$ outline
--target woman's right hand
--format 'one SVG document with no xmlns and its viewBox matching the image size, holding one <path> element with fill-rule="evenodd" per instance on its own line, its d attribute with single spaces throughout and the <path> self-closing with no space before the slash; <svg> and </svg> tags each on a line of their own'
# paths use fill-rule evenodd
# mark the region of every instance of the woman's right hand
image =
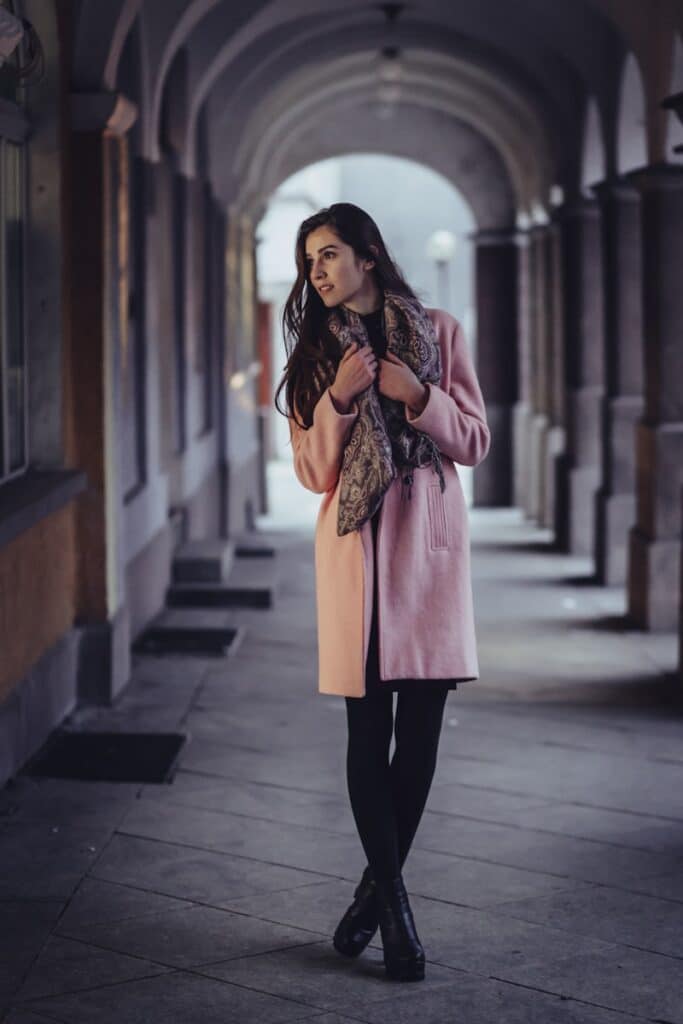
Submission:
<svg viewBox="0 0 683 1024">
<path fill-rule="evenodd" d="M 359 348 L 357 342 L 353 342 L 346 350 L 338 366 L 335 379 L 329 390 L 333 399 L 342 412 L 347 412 L 354 397 L 369 386 L 375 379 L 377 372 L 377 358 L 371 345 L 366 345 Z"/>
</svg>

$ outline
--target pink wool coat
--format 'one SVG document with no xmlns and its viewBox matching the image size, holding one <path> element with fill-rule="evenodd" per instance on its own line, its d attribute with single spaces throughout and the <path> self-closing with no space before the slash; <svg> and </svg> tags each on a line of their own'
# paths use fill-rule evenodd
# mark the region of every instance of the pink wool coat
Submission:
<svg viewBox="0 0 683 1024">
<path fill-rule="evenodd" d="M 442 373 L 439 385 L 428 384 L 429 396 L 424 410 L 416 417 L 406 408 L 407 421 L 433 438 L 442 454 L 446 487 L 443 493 L 432 467 L 415 468 L 411 499 L 401 498 L 401 478 L 398 474 L 384 495 L 377 530 L 377 602 L 380 679 L 476 679 L 479 675 L 474 624 L 467 509 L 455 463 L 475 467 L 487 454 L 491 442 L 483 399 L 460 322 L 440 309 L 427 309 L 440 345 Z M 312 425 L 307 431 L 289 419 L 296 475 L 305 488 L 323 495 L 316 524 L 315 549 L 319 692 L 359 698 L 365 695 L 365 670 L 373 604 L 374 566 L 372 523 L 367 520 L 360 529 L 339 538 L 336 533 L 341 458 L 359 409 L 354 401 L 350 413 L 340 414 L 326 389 L 315 406 Z"/>
</svg>

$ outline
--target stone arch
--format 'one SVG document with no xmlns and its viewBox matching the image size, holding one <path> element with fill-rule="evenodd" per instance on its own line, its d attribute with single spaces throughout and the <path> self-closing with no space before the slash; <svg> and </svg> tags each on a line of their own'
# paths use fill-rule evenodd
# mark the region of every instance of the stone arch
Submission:
<svg viewBox="0 0 683 1024">
<path fill-rule="evenodd" d="M 112 3 L 103 4 L 100 0 L 82 0 L 75 32 L 72 65 L 72 77 L 75 88 L 81 91 L 114 90 L 119 62 L 129 31 L 145 0 L 122 0 L 120 4 Z"/>
<path fill-rule="evenodd" d="M 646 103 L 643 81 L 638 61 L 633 53 L 629 53 L 624 63 L 622 74 L 617 123 L 616 171 L 620 175 L 647 164 L 648 158 Z"/>
<path fill-rule="evenodd" d="M 513 188 L 499 153 L 472 126 L 459 122 L 438 111 L 425 112 L 406 103 L 401 106 L 396 115 L 408 130 L 401 136 L 389 130 L 379 131 L 370 116 L 362 117 L 367 105 L 361 104 L 353 113 L 351 125 L 321 125 L 316 117 L 299 125 L 297 138 L 253 178 L 249 175 L 243 191 L 238 194 L 236 204 L 250 211 L 258 210 L 280 183 L 302 168 L 319 160 L 355 153 L 391 155 L 418 162 L 439 174 L 459 191 L 469 206 L 478 229 L 511 227 L 515 222 L 516 201 Z M 436 135 L 443 137 L 446 143 L 438 151 L 427 142 Z"/>
</svg>

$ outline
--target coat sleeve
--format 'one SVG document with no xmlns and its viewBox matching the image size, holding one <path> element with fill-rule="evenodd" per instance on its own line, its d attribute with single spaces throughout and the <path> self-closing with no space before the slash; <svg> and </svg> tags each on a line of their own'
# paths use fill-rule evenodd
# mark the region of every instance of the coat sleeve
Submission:
<svg viewBox="0 0 683 1024">
<path fill-rule="evenodd" d="M 490 446 L 490 433 L 487 423 L 484 402 L 462 327 L 454 318 L 450 342 L 450 371 L 447 383 L 448 390 L 435 384 L 428 383 L 429 394 L 427 402 L 422 412 L 415 417 L 406 404 L 406 420 L 415 428 L 429 435 L 436 443 L 440 451 L 454 462 L 464 466 L 475 466 L 485 458 Z"/>
<path fill-rule="evenodd" d="M 344 449 L 350 433 L 358 415 L 358 407 L 354 401 L 351 412 L 344 414 L 338 411 L 327 387 L 314 407 L 312 426 L 308 429 L 301 428 L 293 417 L 289 417 L 290 435 L 293 448 L 294 467 L 297 477 L 304 487 L 315 493 L 323 493 L 334 488 L 339 475 Z"/>
</svg>

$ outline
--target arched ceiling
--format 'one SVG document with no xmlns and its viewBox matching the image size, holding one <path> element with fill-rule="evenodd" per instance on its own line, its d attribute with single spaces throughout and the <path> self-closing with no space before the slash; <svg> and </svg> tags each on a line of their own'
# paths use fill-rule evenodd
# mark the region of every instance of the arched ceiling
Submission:
<svg viewBox="0 0 683 1024">
<path fill-rule="evenodd" d="M 303 137 L 314 150 L 316 133 L 323 139 L 343 139 L 348 151 L 358 151 L 361 135 L 372 149 L 400 154 L 440 169 L 454 184 L 460 185 L 454 176 L 461 163 L 452 142 L 468 128 L 467 152 L 472 163 L 482 165 L 481 189 L 492 187 L 495 173 L 500 185 L 494 190 L 528 211 L 536 195 L 546 196 L 551 183 L 552 159 L 545 151 L 545 135 L 534 113 L 470 67 L 454 87 L 457 76 L 448 57 L 414 53 L 405 63 L 401 85 L 401 98 L 391 118 L 384 120 L 376 114 L 377 78 L 374 54 L 358 54 L 304 70 L 284 81 L 251 116 L 240 137 L 232 141 L 226 129 L 224 138 L 216 118 L 209 119 L 215 128 L 215 181 L 227 199 L 273 191 L 280 167 L 302 166 L 299 151 Z M 472 111 L 485 108 L 489 111 L 482 130 L 473 127 Z M 432 133 L 419 124 L 422 117 Z M 437 122 L 429 114 L 440 114 Z"/>
<path fill-rule="evenodd" d="M 410 94 L 410 123 L 414 132 L 418 115 L 441 114 L 442 131 L 462 135 L 463 125 L 479 137 L 481 148 L 492 147 L 498 154 L 501 193 L 511 191 L 519 208 L 544 200 L 555 177 L 577 181 L 582 119 L 587 97 L 594 95 L 599 106 L 608 101 L 612 84 L 611 69 L 624 47 L 613 21 L 597 8 L 607 0 L 573 0 L 572 4 L 548 4 L 546 0 L 516 0 L 513 12 L 506 0 L 413 0 L 405 6 L 393 37 L 389 36 L 378 4 L 363 0 L 170 0 L 83 0 L 75 45 L 74 80 L 94 89 L 98 60 L 102 65 L 101 80 L 111 89 L 125 34 L 138 14 L 143 21 L 151 93 L 143 107 L 149 114 L 145 132 L 147 155 L 157 159 L 160 113 L 165 81 L 176 52 L 184 46 L 188 63 L 188 118 L 181 164 L 192 174 L 197 119 L 205 102 L 221 192 L 229 191 L 241 172 L 246 179 L 238 183 L 242 196 L 258 194 L 273 177 L 272 166 L 294 166 L 299 158 L 286 147 L 296 137 L 312 146 L 317 132 L 323 147 L 332 104 L 347 117 L 370 103 L 376 88 L 377 51 L 388 42 L 397 42 L 405 55 L 405 93 Z M 106 55 L 100 53 L 105 26 L 112 44 Z M 408 140 L 393 146 L 415 159 Z M 445 157 L 437 153 L 429 156 L 441 167 Z M 445 140 L 437 138 L 430 145 L 442 147 Z"/>
<path fill-rule="evenodd" d="M 209 108 L 217 184 L 242 175 L 252 161 L 252 154 L 261 158 L 264 169 L 277 156 L 276 147 L 287 147 L 295 135 L 297 120 L 318 117 L 321 126 L 350 105 L 371 104 L 377 95 L 379 62 L 376 49 L 359 49 L 358 39 L 351 37 L 343 56 L 328 56 L 323 50 L 316 64 L 306 64 L 298 54 L 291 56 L 289 50 L 244 78 L 240 87 L 230 90 L 224 82 L 211 93 Z M 561 156 L 550 149 L 550 135 L 546 112 L 535 100 L 530 90 L 515 89 L 488 70 L 435 46 L 430 49 L 411 48 L 401 60 L 401 96 L 426 109 L 441 110 L 469 124 L 498 149 L 522 205 L 529 205 L 530 196 L 545 196 Z M 432 147 L 438 149 L 445 141 L 442 137 L 431 140 Z M 272 89 L 272 81 L 278 81 L 278 89 Z M 402 131 L 399 120 L 394 130 Z"/>
<path fill-rule="evenodd" d="M 268 198 L 281 182 L 297 171 L 319 160 L 354 153 L 391 155 L 413 160 L 434 170 L 454 185 L 468 203 L 478 229 L 512 227 L 515 223 L 517 204 L 509 178 L 495 148 L 488 143 L 470 126 L 436 110 L 426 110 L 407 101 L 399 104 L 392 118 L 378 121 L 366 103 L 348 107 L 341 118 L 322 126 L 316 118 L 311 124 L 299 123 L 295 142 L 272 163 L 264 180 L 259 179 L 257 188 L 246 185 L 233 205 L 258 220 Z M 435 135 L 446 139 L 443 146 L 433 147 Z M 405 196 L 405 202 L 419 203 L 420 196 Z M 399 133 L 394 129 L 398 120 L 405 130 Z"/>
</svg>

